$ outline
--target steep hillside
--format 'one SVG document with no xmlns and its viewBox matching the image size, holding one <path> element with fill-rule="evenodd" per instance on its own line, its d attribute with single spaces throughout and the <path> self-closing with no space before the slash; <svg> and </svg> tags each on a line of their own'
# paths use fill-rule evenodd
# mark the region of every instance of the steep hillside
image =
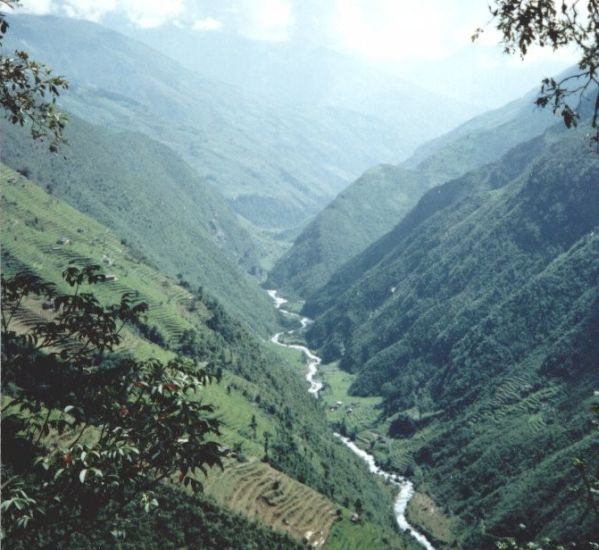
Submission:
<svg viewBox="0 0 599 550">
<path fill-rule="evenodd" d="M 51 17 L 15 16 L 4 48 L 22 47 L 66 76 L 73 86 L 61 99 L 66 109 L 92 122 L 141 132 L 170 146 L 204 177 L 224 194 L 236 211 L 256 225 L 271 228 L 288 228 L 298 224 L 317 211 L 364 170 L 380 161 L 396 162 L 406 155 L 416 143 L 406 143 L 401 129 L 370 116 L 340 109 L 285 106 L 272 100 L 254 98 L 229 85 L 201 78 L 164 55 L 120 34 L 89 22 Z"/>
<path fill-rule="evenodd" d="M 0 121 L 3 137 L 2 160 L 14 169 L 21 170 L 54 194 L 108 226 L 150 262 L 164 272 L 172 276 L 179 274 L 195 287 L 201 285 L 218 297 L 227 308 L 265 335 L 270 333 L 275 321 L 271 305 L 257 285 L 257 281 L 243 271 L 259 272 L 258 262 L 252 241 L 224 200 L 187 165 L 165 146 L 133 132 L 107 130 L 72 117 L 65 134 L 70 142 L 61 155 L 49 155 L 45 146 L 32 143 L 27 132 L 4 121 Z"/>
<path fill-rule="evenodd" d="M 436 501 L 460 519 L 459 537 L 464 548 L 490 547 L 493 537 L 515 534 L 522 523 L 520 536 L 530 539 L 545 536 L 577 541 L 597 532 L 590 513 L 584 516 L 584 503 L 565 488 L 579 479 L 572 465 L 575 456 L 591 456 L 599 450 L 599 440 L 590 430 L 589 409 L 598 379 L 599 349 L 599 285 L 599 158 L 589 149 L 586 135 L 553 130 L 512 150 L 500 161 L 429 191 L 395 229 L 344 266 L 305 307 L 307 314 L 319 316 L 307 335 L 312 345 L 356 375 L 349 392 L 356 395 L 381 395 L 384 399 L 376 426 L 398 439 L 386 458 L 402 463 L 408 460 Z"/>
<path fill-rule="evenodd" d="M 113 232 L 3 165 L 0 169 L 2 220 L 2 273 L 8 277 L 24 269 L 64 288 L 60 273 L 69 265 L 101 264 L 114 278 L 91 289 L 102 303 L 114 303 L 123 292 L 133 292 L 150 306 L 147 319 L 126 331 L 121 349 L 140 358 L 155 357 L 166 361 L 177 353 L 210 365 L 223 379 L 206 388 L 204 400 L 215 405 L 222 432 L 219 440 L 235 452 L 222 473 L 212 471 L 205 482 L 207 493 L 230 507 L 301 540 L 311 530 L 319 548 L 332 531 L 338 536 L 349 531 L 373 543 L 375 548 L 411 548 L 394 529 L 391 494 L 368 473 L 359 459 L 333 438 L 318 402 L 306 393 L 302 359 L 293 353 L 278 353 L 279 348 L 256 340 L 207 293 L 191 292 L 183 280 L 180 285 L 146 264 Z M 210 503 L 191 499 L 167 486 L 158 497 L 166 501 L 158 514 L 149 517 L 135 507 L 128 512 L 150 531 L 129 533 L 132 548 L 154 547 L 147 541 L 164 535 L 181 545 L 193 539 L 196 522 L 220 514 L 222 540 L 230 540 L 230 526 L 237 518 Z M 21 328 L 31 327 L 49 315 L 39 298 L 24 303 L 15 320 Z M 286 538 L 258 529 L 243 542 L 259 544 L 260 537 L 274 548 L 286 548 Z M 357 498 L 364 504 L 363 522 L 356 526 L 349 520 Z M 213 528 L 204 529 L 208 549 L 218 539 Z M 225 489 L 239 483 L 249 489 L 234 496 Z M 253 525 L 241 521 L 238 529 L 251 530 Z M 329 548 L 344 548 L 331 541 Z M 264 438 L 271 444 L 265 451 Z"/>
<path fill-rule="evenodd" d="M 320 212 L 295 241 L 293 246 L 277 262 L 269 274 L 268 286 L 282 289 L 290 295 L 307 298 L 326 283 L 332 274 L 346 262 L 393 228 L 408 212 L 428 189 L 498 159 L 510 148 L 543 132 L 556 119 L 549 113 L 533 108 L 534 95 L 532 93 L 500 109 L 482 114 L 454 130 L 420 147 L 412 157 L 399 166 L 384 165 L 370 170 L 336 197 L 324 210 Z"/>
<path fill-rule="evenodd" d="M 390 73 L 388 67 L 349 56 L 315 43 L 306 37 L 292 37 L 286 41 L 268 41 L 252 39 L 227 32 L 200 32 L 168 25 L 159 28 L 145 29 L 127 27 L 122 31 L 179 61 L 189 69 L 214 80 L 226 82 L 255 94 L 292 105 L 313 105 L 338 107 L 375 117 L 401 130 L 402 142 L 408 145 L 423 142 L 451 129 L 480 111 L 482 106 L 456 101 L 414 84 L 418 80 L 408 81 Z"/>
<path fill-rule="evenodd" d="M 277 288 L 292 296 L 306 298 L 310 296 L 328 281 L 333 272 L 347 261 L 389 231 L 397 221 L 405 215 L 423 192 L 431 186 L 430 179 L 423 173 L 390 165 L 380 165 L 368 171 L 339 195 L 322 211 L 314 218 L 296 239 L 292 247 L 277 262 L 269 273 L 266 285 L 270 288 Z"/>
</svg>

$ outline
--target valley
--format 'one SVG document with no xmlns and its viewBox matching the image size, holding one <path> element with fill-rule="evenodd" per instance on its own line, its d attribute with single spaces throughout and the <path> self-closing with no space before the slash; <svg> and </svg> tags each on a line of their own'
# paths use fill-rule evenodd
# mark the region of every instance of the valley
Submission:
<svg viewBox="0 0 599 550">
<path fill-rule="evenodd" d="M 486 28 L 463 30 L 484 13 L 457 1 L 406 6 L 391 2 L 205 1 L 161 3 L 6 0 L 0 13 L 0 73 L 1 431 L 0 544 L 12 549 L 223 550 L 591 550 L 599 544 L 599 112 L 597 5 L 499 0 Z"/>
<path fill-rule="evenodd" d="M 413 484 L 408 480 L 400 476 L 385 471 L 377 465 L 374 457 L 359 447 L 350 439 L 336 432 L 333 435 L 338 438 L 355 454 L 365 462 L 371 474 L 381 477 L 397 489 L 397 494 L 394 501 L 393 510 L 398 527 L 403 531 L 408 533 L 423 547 L 427 550 L 435 550 L 427 539 L 410 525 L 405 517 L 407 507 L 414 493 Z M 282 333 L 276 333 L 271 340 L 275 343 L 286 348 L 300 351 L 306 359 L 308 371 L 306 375 L 306 380 L 309 385 L 308 392 L 319 400 L 319 393 L 323 387 L 323 383 L 316 380 L 319 375 L 318 368 L 321 363 L 321 358 L 315 355 L 305 346 L 297 344 L 287 344 L 281 341 Z M 268 294 L 273 300 L 276 309 L 280 311 L 286 316 L 296 320 L 300 325 L 299 329 L 287 331 L 286 335 L 291 336 L 305 330 L 312 320 L 308 319 L 281 308 L 288 301 L 277 295 L 277 290 L 269 290 Z M 353 412 L 350 408 L 349 412 Z"/>
</svg>

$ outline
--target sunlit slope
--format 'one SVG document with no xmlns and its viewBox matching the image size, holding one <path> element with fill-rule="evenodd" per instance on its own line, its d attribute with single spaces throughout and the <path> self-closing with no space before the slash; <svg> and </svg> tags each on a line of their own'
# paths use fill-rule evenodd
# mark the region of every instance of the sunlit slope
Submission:
<svg viewBox="0 0 599 550">
<path fill-rule="evenodd" d="M 401 129 L 374 117 L 343 109 L 289 106 L 269 99 L 254 97 L 220 81 L 204 79 L 161 53 L 125 36 L 90 22 L 81 20 L 20 15 L 12 18 L 10 31 L 4 47 L 22 47 L 71 81 L 71 89 L 60 98 L 64 107 L 89 121 L 141 132 L 173 148 L 202 176 L 219 189 L 239 213 L 258 226 L 273 228 L 287 228 L 299 224 L 322 207 L 361 172 L 378 162 L 396 162 L 405 156 Z"/>
<path fill-rule="evenodd" d="M 403 540 L 393 528 L 392 496 L 368 474 L 362 463 L 332 437 L 318 404 L 306 391 L 301 358 L 288 353 L 280 354 L 250 336 L 240 323 L 228 316 L 214 300 L 191 292 L 141 261 L 116 234 L 3 165 L 0 172 L 2 219 L 2 271 L 6 277 L 20 271 L 29 271 L 60 285 L 62 271 L 72 263 L 77 266 L 100 264 L 111 280 L 94 286 L 93 291 L 103 303 L 114 303 L 123 292 L 134 292 L 138 299 L 149 303 L 148 318 L 142 325 L 127 331 L 120 351 L 132 353 L 139 357 L 171 358 L 174 353 L 198 353 L 197 359 L 222 372 L 222 381 L 207 387 L 201 398 L 215 405 L 222 427 L 221 441 L 237 454 L 239 462 L 231 461 L 224 473 L 212 472 L 205 483 L 209 494 L 249 516 L 301 538 L 311 529 L 321 542 L 333 525 L 337 540 L 348 528 L 367 541 L 371 532 L 379 532 L 399 548 L 404 548 Z M 236 467 L 241 467 L 246 459 L 267 479 L 275 475 L 288 495 L 278 503 L 264 507 L 263 492 L 224 495 L 221 484 L 242 482 Z M 18 326 L 24 330 L 50 315 L 39 300 L 30 300 L 19 315 Z M 356 527 L 350 521 L 353 504 L 358 497 L 364 504 L 363 522 Z M 260 461 L 264 455 L 264 436 L 270 434 L 269 460 L 278 470 Z M 380 539 L 374 548 L 386 548 Z M 340 519 L 336 521 L 337 509 L 342 509 Z M 331 548 L 344 548 L 331 542 Z M 387 513 L 379 513 L 382 505 Z"/>
<path fill-rule="evenodd" d="M 326 284 L 333 273 L 351 258 L 381 237 L 399 223 L 424 193 L 434 186 L 498 159 L 512 147 L 542 133 L 556 119 L 552 114 L 535 108 L 533 102 L 535 95 L 531 93 L 499 109 L 479 115 L 456 129 L 420 147 L 413 156 L 401 165 L 381 165 L 369 170 L 342 192 L 323 210 L 310 223 L 276 264 L 269 274 L 269 285 L 283 290 L 290 294 L 308 299 L 315 291 Z"/>
<path fill-rule="evenodd" d="M 528 537 L 547 535 L 573 541 L 593 530 L 591 515 L 583 516 L 584 503 L 567 487 L 579 484 L 572 459 L 597 453 L 599 443 L 590 426 L 589 411 L 598 380 L 599 348 L 599 159 L 582 133 L 551 131 L 539 138 L 515 148 L 497 163 L 429 191 L 396 228 L 344 266 L 304 309 L 318 318 L 308 334 L 311 344 L 322 350 L 327 360 L 340 358 L 342 367 L 357 374 L 349 391 L 358 395 L 382 395 L 384 413 L 379 423 L 399 438 L 391 454 L 399 464 L 409 459 L 435 500 L 461 518 L 463 547 L 479 549 L 488 536 L 505 536 L 525 524 Z"/>
<path fill-rule="evenodd" d="M 362 251 L 392 228 L 409 210 L 423 192 L 431 186 L 431 179 L 425 174 L 391 165 L 380 165 L 369 170 L 339 195 L 313 219 L 297 238 L 292 247 L 277 262 L 269 274 L 266 285 L 270 288 L 278 288 L 290 296 L 308 298 L 328 281 L 331 275 L 349 259 Z"/>
<path fill-rule="evenodd" d="M 214 189 L 195 174 L 193 170 L 166 147 L 141 135 L 124 131 L 113 131 L 88 124 L 72 115 L 66 133 L 69 143 L 58 155 L 50 155 L 43 145 L 32 143 L 27 131 L 2 120 L 0 126 L 3 136 L 2 158 L 5 163 L 23 172 L 57 196 L 109 227 L 151 264 L 170 276 L 180 274 L 196 289 L 200 284 L 220 300 L 229 310 L 266 335 L 275 324 L 271 305 L 253 277 L 248 276 L 247 271 L 259 272 L 256 250 L 247 232 L 239 225 L 235 214 Z"/>
</svg>

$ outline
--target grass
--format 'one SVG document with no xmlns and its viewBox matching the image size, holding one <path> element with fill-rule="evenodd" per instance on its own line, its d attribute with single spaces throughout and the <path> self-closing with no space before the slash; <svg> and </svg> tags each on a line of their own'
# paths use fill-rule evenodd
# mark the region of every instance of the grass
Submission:
<svg viewBox="0 0 599 550">
<path fill-rule="evenodd" d="M 358 433 L 367 432 L 374 428 L 380 415 L 377 408 L 383 400 L 379 397 L 360 397 L 349 395 L 349 389 L 356 375 L 341 370 L 337 362 L 320 366 L 319 373 L 326 385 L 320 395 L 327 407 L 327 415 L 330 421 L 336 424 L 343 421 L 347 427 L 349 432 L 354 431 Z M 338 406 L 338 401 L 343 404 Z"/>
<path fill-rule="evenodd" d="M 412 525 L 417 525 L 419 530 L 426 534 L 428 538 L 444 545 L 450 546 L 454 542 L 453 531 L 454 526 L 452 521 L 436 504 L 429 496 L 422 493 L 416 492 L 409 503 L 406 514 L 408 520 Z"/>
<path fill-rule="evenodd" d="M 95 285 L 92 290 L 101 302 L 107 304 L 116 302 L 123 292 L 135 292 L 138 299 L 149 303 L 147 323 L 158 327 L 168 341 L 173 341 L 185 330 L 209 331 L 205 323 L 211 313 L 201 301 L 190 309 L 191 295 L 187 290 L 137 259 L 115 234 L 6 167 L 0 165 L 2 250 L 2 269 L 5 276 L 26 270 L 56 284 L 59 291 L 69 291 L 60 274 L 72 262 L 78 265 L 102 264 L 106 273 L 116 274 L 116 281 Z M 221 424 L 220 442 L 249 458 L 250 469 L 231 461 L 223 474 L 212 470 L 206 482 L 206 491 L 232 507 L 301 539 L 310 531 L 310 543 L 322 546 L 330 533 L 338 506 L 332 500 L 303 484 L 259 461 L 264 452 L 262 438 L 265 432 L 276 434 L 282 427 L 280 419 L 268 408 L 281 399 L 258 372 L 248 380 L 225 368 L 221 384 L 211 384 L 197 396 L 214 405 Z M 312 406 L 312 401 L 303 390 L 305 365 L 302 353 L 266 343 L 264 352 L 275 355 L 276 373 L 285 379 L 290 392 L 283 404 L 294 406 L 292 394 L 295 390 Z M 133 330 L 125 330 L 121 347 L 141 359 L 153 357 L 163 360 L 171 359 L 175 353 L 150 342 Z M 17 322 L 23 330 L 50 314 L 42 308 L 41 299 L 27 300 Z M 354 483 L 358 470 L 350 465 L 344 449 L 339 449 L 337 465 L 341 472 L 353 472 L 343 489 L 344 495 L 367 485 L 365 471 L 362 485 Z M 319 471 L 325 458 L 320 443 L 320 435 L 316 435 L 306 456 L 312 467 Z M 349 520 L 349 510 L 344 510 L 344 518 L 335 525 L 335 541 L 339 540 L 345 526 L 356 529 Z M 301 422 L 310 423 L 316 434 L 329 433 L 324 424 L 316 425 L 318 420 L 307 415 Z M 380 528 L 366 522 L 361 528 L 364 540 L 368 539 L 366 533 Z M 234 349 L 224 347 L 221 352 L 227 355 L 238 353 Z M 250 426 L 252 415 L 256 418 L 256 436 Z M 390 530 L 389 539 L 400 540 L 400 535 Z M 306 450 L 308 442 L 299 440 L 296 433 L 295 440 Z M 330 545 L 326 548 L 344 548 L 343 543 Z M 234 357 L 238 361 L 254 360 L 246 357 Z M 280 481 L 280 486 L 273 486 L 272 479 Z M 255 369 L 264 368 L 257 362 Z"/>
</svg>

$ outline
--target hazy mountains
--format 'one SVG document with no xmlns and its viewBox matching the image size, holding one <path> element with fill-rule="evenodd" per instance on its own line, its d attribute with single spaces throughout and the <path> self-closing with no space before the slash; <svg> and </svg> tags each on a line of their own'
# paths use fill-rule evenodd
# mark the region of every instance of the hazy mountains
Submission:
<svg viewBox="0 0 599 550">
<path fill-rule="evenodd" d="M 22 47 L 70 79 L 73 88 L 60 99 L 65 108 L 94 123 L 141 132 L 171 147 L 226 197 L 235 210 L 255 225 L 270 228 L 290 228 L 315 213 L 364 170 L 379 162 L 397 162 L 406 156 L 422 139 L 410 135 L 408 126 L 399 126 L 393 121 L 339 107 L 301 106 L 253 96 L 234 86 L 207 79 L 179 65 L 177 61 L 125 36 L 95 24 L 78 20 L 24 15 L 13 17 L 5 48 Z M 417 121 L 411 120 L 409 127 L 418 127 Z"/>
<path fill-rule="evenodd" d="M 382 66 L 344 55 L 305 37 L 276 42 L 256 40 L 225 32 L 203 32 L 166 25 L 155 29 L 126 28 L 122 31 L 180 61 L 184 66 L 209 78 L 234 85 L 251 93 L 291 105 L 310 106 L 331 106 L 372 116 L 393 126 L 400 134 L 409 151 L 410 144 L 423 142 L 451 129 L 461 122 L 483 110 L 483 106 L 449 99 L 443 94 L 425 89 L 415 84 L 398 77 Z"/>
<path fill-rule="evenodd" d="M 382 165 L 368 171 L 339 195 L 313 219 L 295 241 L 291 249 L 284 254 L 269 274 L 269 285 L 283 290 L 295 296 L 307 298 L 327 282 L 332 274 L 352 257 L 389 231 L 402 219 L 428 189 L 497 159 L 513 146 L 537 135 L 556 120 L 552 115 L 533 106 L 534 92 L 497 110 L 485 113 L 474 118 L 448 133 L 420 147 L 411 158 L 399 166 Z"/>
</svg>

